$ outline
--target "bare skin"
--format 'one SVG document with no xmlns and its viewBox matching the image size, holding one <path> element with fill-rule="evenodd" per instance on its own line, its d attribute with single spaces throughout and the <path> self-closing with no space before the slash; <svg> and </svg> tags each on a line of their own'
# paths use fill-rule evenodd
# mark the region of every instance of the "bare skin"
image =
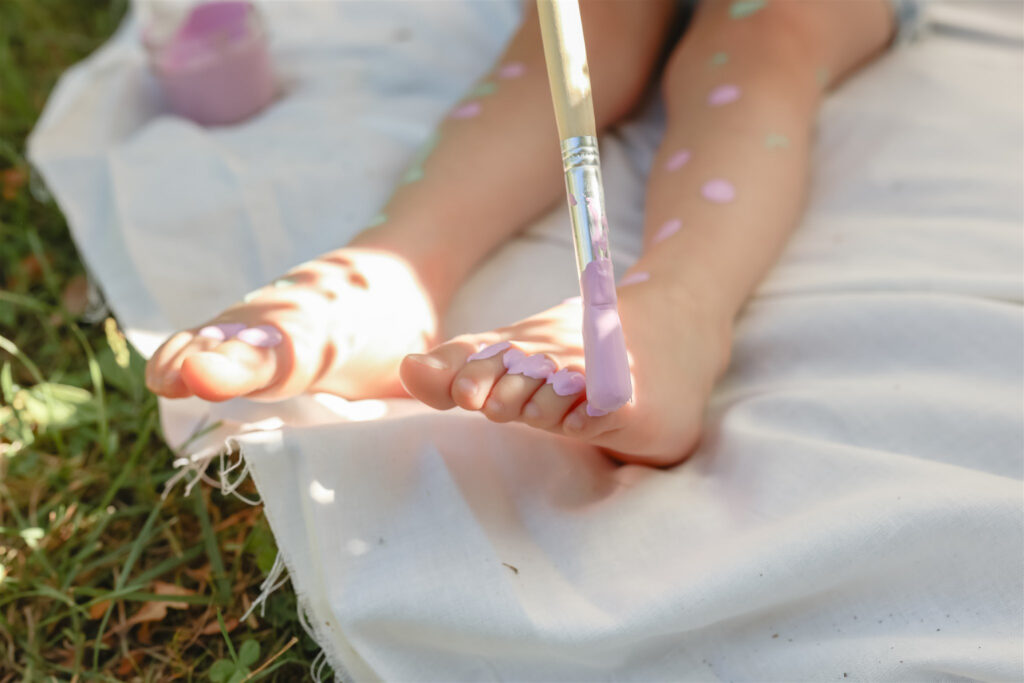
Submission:
<svg viewBox="0 0 1024 683">
<path fill-rule="evenodd" d="M 468 360 L 480 347 L 504 340 L 526 354 L 545 354 L 557 367 L 584 372 L 579 303 L 566 303 L 499 330 L 460 337 L 435 347 L 438 321 L 458 285 L 487 254 L 563 194 L 555 132 L 535 15 L 528 16 L 494 72 L 500 86 L 472 116 L 448 119 L 418 181 L 400 187 L 385 210 L 388 221 L 361 234 L 353 244 L 298 269 L 285 287 L 275 287 L 217 317 L 214 321 L 273 325 L 283 332 L 284 342 L 271 348 L 196 337 L 197 328 L 173 336 L 150 362 L 146 380 L 157 394 L 222 400 L 240 395 L 277 399 L 309 390 L 331 391 L 352 398 L 409 394 L 438 409 L 478 410 L 496 422 L 517 421 L 596 444 L 623 461 L 662 466 L 681 461 L 699 442 L 702 411 L 716 379 L 727 366 L 733 320 L 781 250 L 803 207 L 813 127 L 823 90 L 882 50 L 892 30 L 890 12 L 883 0 L 838 0 L 828 3 L 769 2 L 752 13 L 735 16 L 728 1 L 703 2 L 683 39 L 674 49 L 661 81 L 668 112 L 668 126 L 650 177 L 645 220 L 646 253 L 629 271 L 641 281 L 619 288 L 619 306 L 634 379 L 634 402 L 607 416 L 588 417 L 584 391 L 560 397 L 551 383 L 507 371 L 503 353 L 481 360 Z M 599 128 L 607 128 L 630 112 L 650 78 L 673 4 L 596 2 L 583 5 Z M 500 184 L 480 177 L 479 141 L 508 140 L 506 177 Z M 522 75 L 504 82 L 498 75 L 507 64 L 524 64 Z M 498 201 L 512 209 L 497 217 L 491 207 Z M 448 187 L 464 188 L 456 208 Z M 382 317 L 382 309 L 403 313 Z"/>
</svg>

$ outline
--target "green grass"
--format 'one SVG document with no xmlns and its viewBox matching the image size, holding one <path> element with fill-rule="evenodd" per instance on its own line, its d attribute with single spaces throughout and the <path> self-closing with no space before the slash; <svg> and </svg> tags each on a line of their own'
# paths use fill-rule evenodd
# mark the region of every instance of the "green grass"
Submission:
<svg viewBox="0 0 1024 683">
<path fill-rule="evenodd" d="M 24 158 L 24 142 L 60 72 L 90 53 L 117 28 L 128 0 L 0 0 L 0 531 L 0 682 L 50 680 L 242 680 L 248 672 L 260 671 L 247 680 L 298 680 L 304 678 L 317 649 L 299 627 L 292 590 L 284 587 L 268 600 L 265 618 L 238 620 L 253 598 L 277 551 L 261 510 L 199 487 L 187 498 L 180 487 L 162 501 L 161 486 L 174 472 L 173 455 L 161 439 L 156 400 L 143 386 L 142 361 L 126 343 L 115 321 L 85 303 L 84 271 L 60 211 L 31 174 Z"/>
</svg>

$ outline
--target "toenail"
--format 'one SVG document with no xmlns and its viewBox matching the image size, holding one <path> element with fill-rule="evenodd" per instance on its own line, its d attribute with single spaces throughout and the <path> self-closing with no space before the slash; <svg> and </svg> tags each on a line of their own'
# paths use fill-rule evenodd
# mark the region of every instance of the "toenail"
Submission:
<svg viewBox="0 0 1024 683">
<path fill-rule="evenodd" d="M 564 424 L 565 429 L 569 431 L 581 431 L 584 425 L 584 417 L 577 412 L 574 412 L 565 419 Z"/>
<path fill-rule="evenodd" d="M 435 369 L 442 370 L 448 369 L 449 366 L 441 359 L 433 356 L 422 354 L 409 354 L 406 358 L 418 363 Z"/>
<path fill-rule="evenodd" d="M 492 357 L 511 346 L 510 342 L 505 341 L 487 346 L 474 353 L 466 359 L 470 361 L 485 359 Z"/>
<path fill-rule="evenodd" d="M 237 340 L 257 348 L 269 348 L 279 345 L 283 340 L 283 335 L 277 328 L 270 325 L 262 325 L 258 326 L 245 328 L 235 336 Z"/>
<path fill-rule="evenodd" d="M 218 324 L 206 326 L 199 330 L 196 336 L 222 341 L 235 337 L 240 332 L 246 328 L 246 325 L 241 323 L 220 323 Z"/>
<path fill-rule="evenodd" d="M 457 381 L 455 387 L 458 391 L 469 397 L 475 396 L 478 390 L 478 386 L 476 382 L 468 378 L 462 378 Z"/>
<path fill-rule="evenodd" d="M 523 411 L 523 416 L 528 419 L 535 420 L 540 418 L 542 414 L 541 410 L 537 404 L 529 403 L 524 406 Z"/>
</svg>

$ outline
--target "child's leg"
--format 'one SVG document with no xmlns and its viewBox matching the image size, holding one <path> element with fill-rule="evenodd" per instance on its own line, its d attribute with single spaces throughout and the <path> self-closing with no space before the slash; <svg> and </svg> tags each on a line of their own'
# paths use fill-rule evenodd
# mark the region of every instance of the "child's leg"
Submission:
<svg viewBox="0 0 1024 683">
<path fill-rule="evenodd" d="M 580 304 L 567 302 L 518 324 L 489 333 L 458 338 L 424 356 L 410 356 L 403 364 L 403 379 L 411 393 L 433 407 L 479 409 L 495 421 L 521 420 L 531 425 L 583 439 L 615 451 L 626 461 L 670 465 L 685 456 L 697 442 L 704 405 L 714 382 L 728 361 L 732 319 L 775 258 L 797 221 L 804 197 L 812 133 L 822 89 L 818 74 L 843 74 L 881 49 L 892 27 L 884 0 L 836 0 L 817 2 L 705 2 L 672 57 L 663 81 L 669 124 L 651 175 L 646 215 L 647 251 L 619 286 L 619 307 L 633 371 L 634 402 L 608 416 L 588 416 L 580 377 L 564 370 L 581 371 Z M 493 349 L 471 356 L 480 344 L 511 342 L 516 350 Z"/>
<path fill-rule="evenodd" d="M 429 152 L 417 156 L 375 226 L 358 236 L 351 245 L 304 264 L 204 325 L 174 335 L 158 350 L 147 367 L 147 383 L 153 391 L 168 397 L 199 396 L 212 401 L 243 395 L 276 399 L 310 390 L 332 391 L 351 398 L 402 394 L 397 367 L 403 354 L 425 349 L 436 333 L 436 321 L 456 288 L 484 256 L 562 195 L 561 164 L 535 6 L 530 2 L 526 18 L 496 66 L 443 122 Z M 598 126 L 604 128 L 630 112 L 649 81 L 674 12 L 673 0 L 650 2 L 596 0 L 582 4 L 583 23 L 593 46 L 594 96 Z"/>
</svg>

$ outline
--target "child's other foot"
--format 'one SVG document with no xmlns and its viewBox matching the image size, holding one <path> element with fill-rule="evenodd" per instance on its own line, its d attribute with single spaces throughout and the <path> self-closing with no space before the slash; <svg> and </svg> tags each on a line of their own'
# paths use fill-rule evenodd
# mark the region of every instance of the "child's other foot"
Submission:
<svg viewBox="0 0 1024 683">
<path fill-rule="evenodd" d="M 653 278 L 620 289 L 619 310 L 630 358 L 634 392 L 633 401 L 613 413 L 598 417 L 588 415 L 584 388 L 581 328 L 582 309 L 578 299 L 569 301 L 510 326 L 486 333 L 460 336 L 426 353 L 407 356 L 401 364 L 401 378 L 408 392 L 431 407 L 443 410 L 458 406 L 468 410 L 478 410 L 494 422 L 519 421 L 541 429 L 579 439 L 610 450 L 619 460 L 654 465 L 674 465 L 697 446 L 705 403 L 716 379 L 728 363 L 730 325 L 705 311 L 687 296 L 671 294 Z"/>
<path fill-rule="evenodd" d="M 403 355 L 427 348 L 436 333 L 436 312 L 408 264 L 394 256 L 376 250 L 343 248 L 301 265 L 274 282 L 246 296 L 245 301 L 231 307 L 207 323 L 171 336 L 157 351 L 146 366 L 146 382 L 153 392 L 169 398 L 197 397 L 215 402 L 242 396 L 276 401 L 308 391 L 326 391 L 350 398 L 404 395 L 398 377 L 398 365 Z"/>
</svg>

